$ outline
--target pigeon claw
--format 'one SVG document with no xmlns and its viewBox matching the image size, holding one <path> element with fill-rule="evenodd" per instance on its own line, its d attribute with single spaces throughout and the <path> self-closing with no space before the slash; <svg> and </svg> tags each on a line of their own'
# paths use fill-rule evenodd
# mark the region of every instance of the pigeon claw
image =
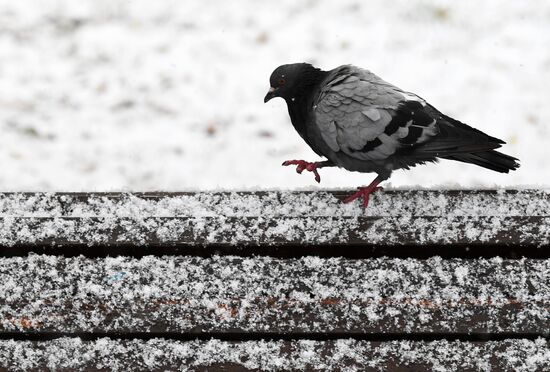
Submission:
<svg viewBox="0 0 550 372">
<path fill-rule="evenodd" d="M 344 203 L 349 203 L 359 198 L 363 198 L 363 207 L 367 207 L 369 203 L 369 199 L 371 194 L 377 191 L 383 191 L 383 188 L 377 185 L 382 181 L 375 179 L 369 186 L 363 187 L 358 187 L 358 191 L 350 196 L 343 200 Z"/>
<path fill-rule="evenodd" d="M 305 170 L 309 171 L 314 173 L 316 182 L 320 183 L 320 176 L 317 170 L 317 169 L 319 165 L 317 162 L 309 162 L 302 160 L 289 160 L 282 163 L 283 166 L 296 165 L 297 165 L 296 170 L 296 172 L 300 174 Z"/>
</svg>

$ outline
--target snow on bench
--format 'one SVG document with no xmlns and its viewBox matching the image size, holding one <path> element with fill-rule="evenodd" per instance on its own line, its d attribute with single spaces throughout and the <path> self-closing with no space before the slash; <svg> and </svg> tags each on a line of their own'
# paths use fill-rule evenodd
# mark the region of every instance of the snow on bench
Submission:
<svg viewBox="0 0 550 372">
<path fill-rule="evenodd" d="M 534 340 L 510 340 L 486 342 L 435 341 L 431 342 L 400 341 L 386 342 L 372 342 L 348 339 L 331 341 L 263 341 L 229 342 L 216 340 L 202 341 L 182 341 L 159 339 L 145 340 L 115 340 L 104 338 L 93 341 L 83 341 L 78 338 L 62 338 L 46 342 L 0 340 L 0 365 L 11 371 L 46 370 L 108 370 L 112 371 L 147 370 L 163 371 L 167 370 L 188 371 L 206 370 L 241 371 L 383 371 L 391 370 L 410 371 L 504 371 L 525 372 L 544 371 L 550 364 L 550 343 L 542 338 Z"/>
<path fill-rule="evenodd" d="M 307 257 L 299 259 L 278 259 L 267 257 L 252 257 L 217 256 L 210 258 L 190 257 L 96 258 L 44 256 L 33 254 L 27 257 L 0 258 L 0 331 L 12 333 L 103 333 L 107 332 L 140 333 L 155 332 L 197 334 L 282 334 L 367 334 L 371 333 L 404 334 L 418 333 L 429 334 L 546 334 L 550 328 L 549 308 L 550 304 L 550 260 L 503 260 L 498 258 L 473 260 L 432 258 L 427 260 L 382 258 L 355 260 L 336 258 Z"/>
<path fill-rule="evenodd" d="M 516 191 L 452 191 L 389 191 L 375 195 L 369 207 L 365 209 L 358 203 L 348 205 L 340 202 L 348 192 L 290 192 L 286 191 L 260 192 L 166 193 L 124 194 L 117 193 L 95 194 L 0 194 L 0 246 L 77 246 L 84 247 L 97 245 L 166 246 L 237 246 L 334 245 L 339 244 L 393 246 L 460 245 L 483 244 L 546 246 L 550 244 L 550 192 L 530 190 Z"/>
<path fill-rule="evenodd" d="M 182 193 L 10 193 L 0 194 L 0 370 L 89 369 L 138 370 L 370 370 L 398 369 L 546 371 L 549 364 L 550 294 L 550 192 L 537 190 L 404 191 L 398 190 L 375 194 L 368 208 L 340 203 L 349 191 L 286 191 Z"/>
</svg>

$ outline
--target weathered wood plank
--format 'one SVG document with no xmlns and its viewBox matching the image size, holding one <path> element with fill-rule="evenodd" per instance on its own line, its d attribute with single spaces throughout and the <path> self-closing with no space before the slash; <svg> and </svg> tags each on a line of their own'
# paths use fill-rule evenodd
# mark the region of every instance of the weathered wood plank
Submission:
<svg viewBox="0 0 550 372">
<path fill-rule="evenodd" d="M 336 258 L 324 259 L 313 257 L 283 260 L 266 257 L 246 258 L 229 256 L 208 258 L 188 257 L 101 258 L 94 259 L 31 255 L 0 259 L 0 332 L 38 332 L 171 332 L 192 334 L 211 333 L 317 334 L 326 333 L 370 334 L 375 333 L 398 334 L 425 333 L 476 334 L 547 334 L 550 327 L 550 260 L 455 259 L 443 260 L 436 258 L 425 260 L 384 258 L 357 260 Z"/>
<path fill-rule="evenodd" d="M 505 245 L 520 244 L 529 245 L 548 244 L 547 229 L 550 224 L 550 217 L 476 217 L 466 216 L 442 219 L 437 217 L 281 217 L 274 219 L 259 217 L 228 217 L 224 218 L 210 217 L 195 218 L 191 217 L 156 217 L 135 219 L 127 218 L 92 217 L 32 218 L 20 217 L 0 219 L 0 229 L 7 229 L 15 224 L 18 228 L 10 234 L 3 234 L 3 238 L 20 245 L 69 245 L 74 246 L 91 245 L 148 245 L 152 246 L 167 245 L 199 246 L 214 245 L 299 245 L 304 244 L 401 245 L 494 244 Z"/>
<path fill-rule="evenodd" d="M 495 371 L 533 372 L 547 371 L 550 364 L 550 343 L 543 339 L 531 340 L 507 340 L 492 342 L 471 342 L 445 341 L 421 342 L 409 341 L 375 342 L 349 340 L 317 341 L 264 341 L 230 342 L 216 340 L 204 341 L 178 341 L 161 339 L 143 340 L 114 340 L 105 338 L 94 341 L 83 341 L 77 338 L 62 338 L 46 342 L 0 340 L 0 369 L 12 371 L 47 370 L 80 370 L 121 371 L 136 370 L 163 371 L 167 370 L 194 371 L 327 371 L 359 370 L 364 371 L 396 370 Z"/>
<path fill-rule="evenodd" d="M 357 204 L 344 206 L 340 201 L 346 192 L 265 192 L 142 194 L 0 194 L 0 246 L 8 247 L 59 246 L 85 247 L 94 245 L 111 246 L 281 246 L 336 244 L 345 245 L 394 246 L 467 245 L 536 246 L 547 253 L 550 245 L 550 193 L 543 191 L 487 191 L 391 191 L 375 196 L 369 208 L 364 209 Z"/>
</svg>

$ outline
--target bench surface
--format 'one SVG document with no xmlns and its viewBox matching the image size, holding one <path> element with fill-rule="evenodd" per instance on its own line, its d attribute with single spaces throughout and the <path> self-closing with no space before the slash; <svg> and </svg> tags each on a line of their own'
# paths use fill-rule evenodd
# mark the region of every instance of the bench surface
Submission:
<svg viewBox="0 0 550 372">
<path fill-rule="evenodd" d="M 42 369 L 253 370 L 353 370 L 406 369 L 545 371 L 550 364 L 550 192 L 537 190 L 395 191 L 376 194 L 366 210 L 358 204 L 341 204 L 345 191 L 288 191 L 184 193 L 116 193 L 0 194 L 0 369 Z"/>
</svg>

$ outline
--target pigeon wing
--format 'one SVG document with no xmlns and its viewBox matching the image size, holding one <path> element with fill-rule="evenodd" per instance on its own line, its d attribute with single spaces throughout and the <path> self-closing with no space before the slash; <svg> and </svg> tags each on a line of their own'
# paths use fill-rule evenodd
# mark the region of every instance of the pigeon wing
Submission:
<svg viewBox="0 0 550 372">
<path fill-rule="evenodd" d="M 361 160 L 384 160 L 403 148 L 410 148 L 424 143 L 439 133 L 435 118 L 423 109 L 426 105 L 423 99 L 410 93 L 405 92 L 381 79 L 369 71 L 350 66 L 343 66 L 332 72 L 321 89 L 314 106 L 315 118 L 323 139 L 334 152 L 341 151 L 354 158 Z"/>
</svg>

